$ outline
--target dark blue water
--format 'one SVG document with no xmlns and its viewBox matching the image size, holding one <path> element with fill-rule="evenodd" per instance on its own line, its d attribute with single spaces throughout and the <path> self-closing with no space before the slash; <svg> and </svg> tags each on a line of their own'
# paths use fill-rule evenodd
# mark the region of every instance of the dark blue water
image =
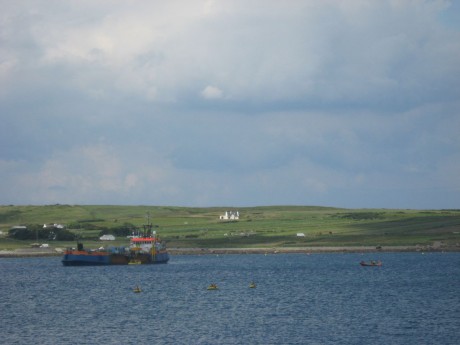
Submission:
<svg viewBox="0 0 460 345">
<path fill-rule="evenodd" d="M 0 259 L 0 343 L 5 344 L 458 344 L 460 337 L 460 253 L 401 253 L 397 254 L 332 254 L 172 256 L 169 264 L 151 266 L 63 267 L 59 258 Z M 381 259 L 384 267 L 360 267 L 359 260 Z M 220 290 L 209 291 L 205 288 L 212 282 L 218 283 Z M 131 291 L 135 285 L 140 285 L 144 291 L 138 295 Z M 256 289 L 247 288 L 252 279 L 258 284 Z"/>
</svg>

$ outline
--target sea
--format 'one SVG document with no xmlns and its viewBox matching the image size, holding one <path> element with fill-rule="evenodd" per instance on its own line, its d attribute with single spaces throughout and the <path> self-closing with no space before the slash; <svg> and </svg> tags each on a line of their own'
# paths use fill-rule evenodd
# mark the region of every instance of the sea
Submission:
<svg viewBox="0 0 460 345">
<path fill-rule="evenodd" d="M 460 253 L 416 253 L 280 254 L 172 255 L 168 264 L 88 267 L 64 267 L 59 257 L 37 258 L 0 258 L 0 344 L 277 344 L 460 344 Z M 362 261 L 382 260 L 382 267 L 362 267 L 358 264 Z M 218 290 L 206 290 L 210 283 L 218 284 Z M 136 285 L 142 289 L 141 293 L 132 292 Z M 248 288 L 252 281 L 256 283 L 256 288 Z"/>
</svg>

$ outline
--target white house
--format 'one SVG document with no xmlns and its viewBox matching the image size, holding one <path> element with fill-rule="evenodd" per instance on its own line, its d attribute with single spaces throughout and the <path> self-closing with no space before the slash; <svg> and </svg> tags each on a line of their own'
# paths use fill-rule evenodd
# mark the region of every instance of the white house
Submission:
<svg viewBox="0 0 460 345">
<path fill-rule="evenodd" d="M 15 226 L 11 227 L 11 230 L 23 230 L 27 229 L 27 226 Z"/>
<path fill-rule="evenodd" d="M 44 229 L 48 228 L 55 229 L 64 229 L 65 227 L 64 225 L 55 223 L 53 224 L 44 224 L 43 227 Z"/>
<path fill-rule="evenodd" d="M 225 214 L 220 216 L 219 219 L 222 220 L 238 220 L 239 218 L 239 211 L 226 211 Z"/>
<path fill-rule="evenodd" d="M 104 235 L 100 237 L 100 240 L 105 240 L 105 241 L 109 240 L 111 241 L 115 240 L 115 237 L 112 235 Z"/>
</svg>

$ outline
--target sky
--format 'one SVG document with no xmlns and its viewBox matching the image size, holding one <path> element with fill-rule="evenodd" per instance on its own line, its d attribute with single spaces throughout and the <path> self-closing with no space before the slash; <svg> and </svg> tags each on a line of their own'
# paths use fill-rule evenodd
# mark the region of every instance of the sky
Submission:
<svg viewBox="0 0 460 345">
<path fill-rule="evenodd" d="M 0 205 L 30 205 L 57 204 L 166 205 L 196 207 L 224 206 L 307 205 L 353 208 L 460 209 L 460 2 L 417 0 L 302 0 L 279 1 L 275 0 L 130 0 L 0 0 Z"/>
</svg>

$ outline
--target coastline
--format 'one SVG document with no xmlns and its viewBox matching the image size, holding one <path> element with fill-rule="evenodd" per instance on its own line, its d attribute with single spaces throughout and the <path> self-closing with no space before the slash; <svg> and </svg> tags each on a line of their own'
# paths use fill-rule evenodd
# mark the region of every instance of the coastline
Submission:
<svg viewBox="0 0 460 345">
<path fill-rule="evenodd" d="M 460 252 L 460 247 L 454 246 L 431 247 L 411 246 L 383 246 L 378 248 L 374 246 L 330 246 L 328 247 L 281 247 L 259 248 L 176 248 L 168 249 L 168 252 L 173 255 L 198 255 L 221 254 L 306 254 L 329 253 L 379 253 L 402 252 Z"/>
<path fill-rule="evenodd" d="M 15 250 L 0 250 L 0 258 L 10 258 L 33 257 L 41 257 L 56 256 L 60 256 L 63 254 L 63 250 L 59 248 L 20 248 Z"/>
<path fill-rule="evenodd" d="M 245 254 L 307 254 L 330 253 L 378 253 L 401 252 L 460 252 L 460 247 L 456 246 L 440 246 L 436 247 L 430 246 L 384 246 L 380 247 L 368 246 L 338 246 L 334 247 L 281 247 L 259 248 L 168 248 L 169 255 L 190 255 Z M 20 248 L 15 250 L 0 250 L 0 258 L 42 257 L 59 256 L 63 255 L 63 248 Z"/>
</svg>

